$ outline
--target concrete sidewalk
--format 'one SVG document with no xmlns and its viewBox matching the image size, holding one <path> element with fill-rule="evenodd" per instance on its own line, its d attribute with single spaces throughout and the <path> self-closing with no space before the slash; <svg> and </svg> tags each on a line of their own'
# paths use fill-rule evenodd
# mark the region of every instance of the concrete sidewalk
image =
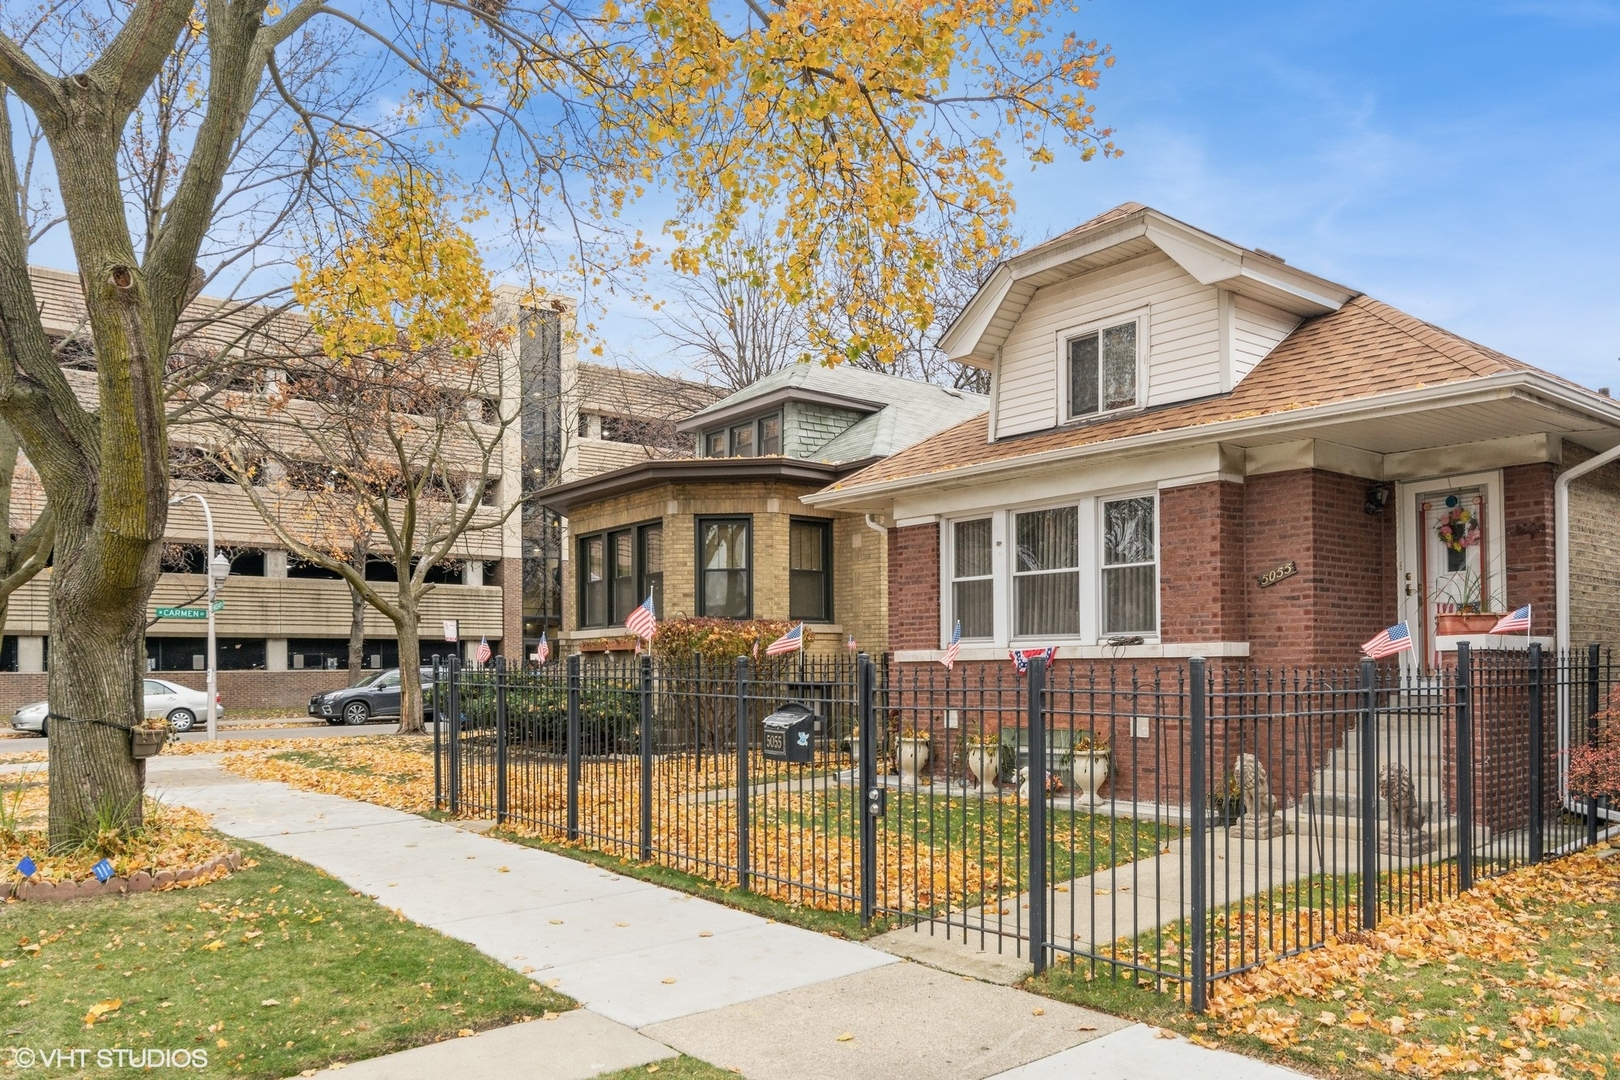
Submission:
<svg viewBox="0 0 1620 1080">
<path fill-rule="evenodd" d="M 889 1080 L 1069 1076 L 1179 1080 L 1196 1070 L 1203 1080 L 1298 1075 L 1253 1061 L 1202 1049 L 1116 1018 L 900 959 L 887 952 L 784 925 L 566 858 L 385 808 L 236 777 L 206 757 L 154 758 L 150 785 L 168 798 L 212 813 L 216 828 L 310 863 L 385 904 L 577 999 L 582 1010 L 349 1065 L 342 1072 L 347 1079 L 439 1080 L 448 1073 L 574 1080 L 685 1053 L 761 1080 L 880 1075 Z"/>
</svg>

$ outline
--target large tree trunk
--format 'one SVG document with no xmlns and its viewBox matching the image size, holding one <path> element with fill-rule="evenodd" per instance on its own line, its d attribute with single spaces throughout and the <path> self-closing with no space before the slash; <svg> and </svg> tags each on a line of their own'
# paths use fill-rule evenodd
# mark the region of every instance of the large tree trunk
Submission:
<svg viewBox="0 0 1620 1080">
<path fill-rule="evenodd" d="M 401 709 L 400 734 L 418 734 L 424 732 L 422 686 L 420 676 L 420 643 L 416 603 L 402 601 L 399 607 L 400 619 L 396 621 L 401 682 Z"/>
<path fill-rule="evenodd" d="M 104 590 L 109 569 L 98 565 L 82 539 L 76 544 L 59 536 L 51 589 L 50 622 L 53 637 L 47 691 L 53 714 L 49 726 L 49 834 L 52 849 L 76 845 L 104 827 L 136 828 L 142 823 L 142 793 L 145 777 L 144 762 L 133 759 L 128 728 L 142 715 L 140 687 L 144 669 L 144 630 L 146 599 L 156 575 L 159 549 L 154 543 L 147 556 L 126 562 L 124 581 L 112 599 Z"/>
</svg>

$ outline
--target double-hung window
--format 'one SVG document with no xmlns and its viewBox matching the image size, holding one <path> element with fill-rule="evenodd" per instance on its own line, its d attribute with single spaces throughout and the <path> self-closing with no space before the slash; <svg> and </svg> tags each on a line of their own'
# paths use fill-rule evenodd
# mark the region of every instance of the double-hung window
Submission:
<svg viewBox="0 0 1620 1080">
<path fill-rule="evenodd" d="M 663 559 L 663 526 L 659 523 L 641 526 L 638 531 L 638 552 L 640 584 L 636 594 L 643 600 L 650 596 L 653 600 L 655 613 L 661 619 L 666 617 L 663 599 L 664 566 Z"/>
<path fill-rule="evenodd" d="M 1076 419 L 1135 406 L 1138 402 L 1138 319 L 1132 319 L 1065 338 L 1068 395 L 1067 418 Z"/>
<path fill-rule="evenodd" d="M 1017 636 L 1077 636 L 1080 632 L 1078 513 L 1075 506 L 1068 506 L 1015 514 L 1016 557 L 1013 569 L 1014 597 L 1014 631 Z"/>
<path fill-rule="evenodd" d="M 992 553 L 992 522 L 990 518 L 954 522 L 952 526 L 952 573 L 951 592 L 953 621 L 960 623 L 963 639 L 987 639 L 993 636 L 994 587 Z"/>
<path fill-rule="evenodd" d="M 789 524 L 789 618 L 814 622 L 830 622 L 832 617 L 832 523 L 828 521 L 796 519 Z"/>
<path fill-rule="evenodd" d="M 606 551 L 607 537 L 600 535 L 580 539 L 580 605 L 581 625 L 587 627 L 608 626 L 608 584 Z"/>
<path fill-rule="evenodd" d="M 697 598 L 698 613 L 703 616 L 746 619 L 752 616 L 751 554 L 751 518 L 699 518 L 697 524 L 698 560 Z"/>
<path fill-rule="evenodd" d="M 1106 635 L 1152 633 L 1157 631 L 1157 560 L 1155 499 L 1149 496 L 1102 502 L 1102 569 L 1101 634 Z"/>
</svg>

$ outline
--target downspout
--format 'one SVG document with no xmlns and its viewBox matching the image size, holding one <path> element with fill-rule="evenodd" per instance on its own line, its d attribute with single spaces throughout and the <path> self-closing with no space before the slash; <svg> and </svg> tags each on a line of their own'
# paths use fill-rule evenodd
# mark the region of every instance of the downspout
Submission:
<svg viewBox="0 0 1620 1080">
<path fill-rule="evenodd" d="M 881 535 L 886 538 L 888 533 L 887 527 L 875 521 L 872 514 L 866 513 L 864 519 L 867 527 L 877 532 Z"/>
<path fill-rule="evenodd" d="M 1562 473 L 1555 482 L 1555 598 L 1556 609 L 1555 654 L 1559 662 L 1572 664 L 1570 618 L 1571 587 L 1570 576 L 1569 505 L 1570 487 L 1573 481 L 1620 458 L 1620 446 L 1616 446 Z M 1568 766 L 1570 702 L 1570 678 L 1560 678 L 1557 704 L 1558 718 L 1559 776 L 1561 800 L 1568 811 L 1579 812 L 1568 789 Z M 1600 815 L 1613 822 L 1614 813 L 1600 811 Z"/>
<path fill-rule="evenodd" d="M 1567 654 L 1570 647 L 1570 602 L 1569 491 L 1573 481 L 1620 458 L 1620 446 L 1616 446 L 1562 473 L 1555 482 L 1555 564 L 1556 650 L 1560 655 Z"/>
</svg>

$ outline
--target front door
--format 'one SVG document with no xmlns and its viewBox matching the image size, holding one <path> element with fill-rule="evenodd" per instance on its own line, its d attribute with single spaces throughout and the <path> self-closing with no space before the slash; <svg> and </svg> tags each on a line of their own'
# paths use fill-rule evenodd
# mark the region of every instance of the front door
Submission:
<svg viewBox="0 0 1620 1080">
<path fill-rule="evenodd" d="M 1415 534 L 1415 565 L 1407 568 L 1417 584 L 1415 615 L 1421 625 L 1412 627 L 1424 663 L 1431 668 L 1437 664 L 1438 618 L 1443 615 L 1489 612 L 1501 584 L 1492 579 L 1496 553 L 1492 549 L 1492 535 L 1496 525 L 1490 519 L 1494 511 L 1487 484 L 1422 489 L 1416 493 Z"/>
</svg>

